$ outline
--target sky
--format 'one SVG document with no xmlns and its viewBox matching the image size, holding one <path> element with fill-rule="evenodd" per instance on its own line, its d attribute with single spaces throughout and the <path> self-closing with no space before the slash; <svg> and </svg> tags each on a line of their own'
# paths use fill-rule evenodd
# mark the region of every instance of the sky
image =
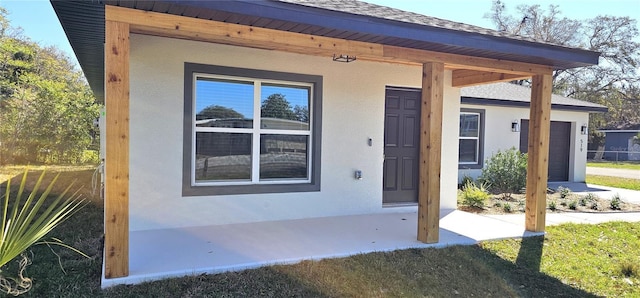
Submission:
<svg viewBox="0 0 640 298">
<path fill-rule="evenodd" d="M 24 35 L 44 46 L 55 45 L 65 52 L 75 61 L 75 57 L 62 28 L 48 0 L 0 0 L 0 5 L 9 11 L 9 19 L 13 27 L 22 27 Z M 483 17 L 485 13 L 490 12 L 492 0 L 365 0 L 365 1 L 440 18 L 469 24 L 487 28 L 493 28 L 491 22 Z M 640 0 L 502 0 L 510 12 L 516 12 L 515 8 L 521 4 L 538 4 L 545 8 L 552 4 L 558 5 L 563 17 L 581 20 L 592 18 L 598 15 L 628 16 L 640 22 Z"/>
</svg>

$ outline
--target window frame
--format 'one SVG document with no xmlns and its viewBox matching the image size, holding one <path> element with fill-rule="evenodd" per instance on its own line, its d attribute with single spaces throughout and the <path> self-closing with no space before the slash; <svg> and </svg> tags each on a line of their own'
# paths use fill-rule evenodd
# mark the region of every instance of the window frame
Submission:
<svg viewBox="0 0 640 298">
<path fill-rule="evenodd" d="M 182 192 L 183 196 L 199 196 L 245 194 L 299 192 L 320 191 L 320 159 L 321 137 L 322 97 L 322 76 L 249 69 L 191 63 L 184 63 L 184 110 L 183 133 L 183 182 Z M 262 135 L 301 135 L 308 136 L 307 153 L 308 162 L 307 179 L 296 178 L 286 179 L 260 179 L 259 168 L 252 167 L 251 181 L 218 181 L 196 182 L 195 177 L 195 152 L 196 132 L 252 133 L 252 165 L 260 164 L 260 140 Z M 199 128 L 195 126 L 195 90 L 198 77 L 225 80 L 250 81 L 254 83 L 254 114 L 252 128 Z M 260 124 L 261 119 L 259 109 L 261 103 L 260 92 L 255 91 L 261 89 L 261 83 L 310 88 L 309 119 L 309 130 L 263 129 Z"/>
<path fill-rule="evenodd" d="M 458 151 L 460 152 L 460 140 L 465 139 L 477 139 L 477 162 L 461 162 L 458 158 L 458 169 L 482 169 L 484 164 L 484 154 L 483 156 L 484 148 L 485 114 L 485 109 L 479 109 L 461 108 L 459 113 L 458 120 L 460 122 L 460 115 L 465 114 L 474 114 L 479 116 L 478 131 L 478 137 L 464 137 L 460 136 L 460 132 L 459 130 L 458 139 L 459 147 Z M 459 123 L 458 126 L 461 124 Z"/>
</svg>

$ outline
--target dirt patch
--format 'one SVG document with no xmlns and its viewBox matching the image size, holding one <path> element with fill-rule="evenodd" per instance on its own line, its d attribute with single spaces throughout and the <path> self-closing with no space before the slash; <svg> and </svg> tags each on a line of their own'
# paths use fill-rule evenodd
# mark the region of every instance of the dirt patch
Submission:
<svg viewBox="0 0 640 298">
<path fill-rule="evenodd" d="M 550 192 L 547 195 L 547 212 L 640 212 L 640 204 L 627 203 L 620 201 L 617 205 L 609 198 L 601 198 L 596 193 L 586 194 L 579 194 L 571 193 L 563 198 L 559 192 Z M 502 195 L 492 195 L 483 208 L 472 207 L 466 206 L 458 202 L 458 209 L 469 212 L 487 214 L 516 214 L 525 212 L 525 194 L 512 194 L 509 198 Z"/>
</svg>

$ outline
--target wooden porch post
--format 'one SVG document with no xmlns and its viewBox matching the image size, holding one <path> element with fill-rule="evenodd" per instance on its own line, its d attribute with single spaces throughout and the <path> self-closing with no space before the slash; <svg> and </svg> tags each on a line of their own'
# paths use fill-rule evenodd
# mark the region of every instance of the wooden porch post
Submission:
<svg viewBox="0 0 640 298">
<path fill-rule="evenodd" d="M 546 194 L 548 174 L 549 141 L 550 131 L 550 119 L 552 84 L 552 77 L 549 73 L 542 75 L 534 75 L 532 79 L 532 84 L 530 114 L 528 141 L 528 161 L 526 195 L 526 206 L 525 210 L 526 216 L 525 228 L 529 231 L 539 232 L 543 232 L 545 228 L 546 204 Z"/>
<path fill-rule="evenodd" d="M 418 240 L 425 243 L 437 243 L 439 239 L 440 189 L 442 126 L 444 78 L 444 63 L 424 63 L 422 74 L 422 84 L 420 138 L 419 196 L 418 213 Z"/>
<path fill-rule="evenodd" d="M 105 89 L 106 123 L 105 188 L 105 224 L 104 228 L 105 232 L 104 252 L 105 262 L 105 278 L 112 278 L 128 276 L 129 270 L 129 140 L 129 24 L 106 20 L 105 25 Z"/>
</svg>

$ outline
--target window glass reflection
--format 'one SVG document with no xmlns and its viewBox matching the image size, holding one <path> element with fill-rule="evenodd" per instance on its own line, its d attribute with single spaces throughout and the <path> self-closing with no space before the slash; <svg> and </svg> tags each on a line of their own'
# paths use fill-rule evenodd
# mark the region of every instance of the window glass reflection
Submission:
<svg viewBox="0 0 640 298">
<path fill-rule="evenodd" d="M 309 130 L 310 117 L 309 110 L 310 88 L 308 87 L 267 84 L 262 84 L 261 89 L 261 128 L 266 129 L 301 130 Z"/>
<path fill-rule="evenodd" d="M 198 182 L 209 181 L 251 180 L 251 162 L 252 134 L 205 132 L 196 132 L 196 148 L 195 177 Z"/>
<path fill-rule="evenodd" d="M 292 179 L 302 178 L 306 179 L 308 176 L 308 136 L 288 135 L 261 135 L 260 152 L 260 179 L 268 179 L 285 178 Z"/>
<path fill-rule="evenodd" d="M 198 78 L 196 84 L 196 101 L 195 106 L 197 127 L 216 127 L 239 128 L 252 128 L 253 124 L 254 96 L 254 87 L 253 82 L 249 82 L 217 79 L 205 78 Z"/>
</svg>

